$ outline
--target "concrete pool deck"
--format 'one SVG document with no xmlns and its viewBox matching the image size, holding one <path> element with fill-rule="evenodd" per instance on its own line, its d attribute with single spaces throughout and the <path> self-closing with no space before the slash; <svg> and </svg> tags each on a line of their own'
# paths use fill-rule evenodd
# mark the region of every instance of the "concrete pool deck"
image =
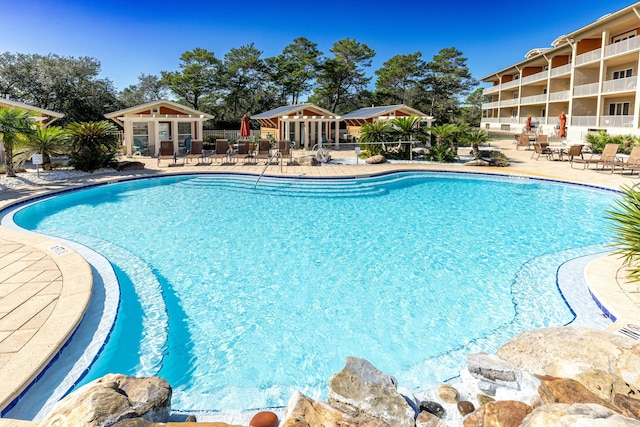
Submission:
<svg viewBox="0 0 640 427">
<path fill-rule="evenodd" d="M 93 281 L 89 265 L 77 252 L 60 242 L 35 234 L 22 232 L 0 226 L 0 379 L 0 411 L 12 402 L 39 374 L 55 356 L 71 335 L 82 318 L 90 298 Z M 271 176 L 336 177 L 368 175 L 399 170 L 452 171 L 524 176 L 572 182 L 604 188 L 617 189 L 624 185 L 632 185 L 640 181 L 640 177 L 624 174 L 571 168 L 568 162 L 531 159 L 532 150 L 518 150 L 511 140 L 491 142 L 505 153 L 510 160 L 510 166 L 505 168 L 475 167 L 456 165 L 401 163 L 374 165 L 361 164 L 355 165 L 289 166 L 270 166 L 265 173 Z M 260 174 L 265 165 L 222 164 L 189 164 L 167 167 L 165 161 L 159 169 L 156 159 L 135 158 L 145 164 L 145 169 L 140 171 L 104 173 L 42 184 L 26 183 L 16 188 L 0 188 L 0 209 L 43 195 L 92 184 L 112 182 L 129 178 L 195 172 L 218 172 Z M 620 261 L 610 256 L 604 256 L 590 263 L 585 272 L 592 293 L 597 301 L 618 320 L 607 329 L 614 331 L 633 325 L 640 325 L 640 284 L 626 282 Z M 332 152 L 335 158 L 354 157 L 354 150 Z M 6 425 L 0 418 L 0 426 Z"/>
</svg>

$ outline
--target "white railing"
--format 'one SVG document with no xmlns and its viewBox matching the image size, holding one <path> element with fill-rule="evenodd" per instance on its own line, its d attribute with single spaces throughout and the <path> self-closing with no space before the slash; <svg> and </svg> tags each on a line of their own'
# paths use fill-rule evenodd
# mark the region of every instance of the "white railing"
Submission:
<svg viewBox="0 0 640 427">
<path fill-rule="evenodd" d="M 617 115 L 615 116 L 601 116 L 601 121 L 600 126 L 617 127 L 625 128 L 628 127 L 633 127 L 633 121 L 634 115 Z"/>
<path fill-rule="evenodd" d="M 637 76 L 636 76 L 606 81 L 603 84 L 603 93 L 621 92 L 628 91 L 635 91 L 637 86 Z"/>
<path fill-rule="evenodd" d="M 521 104 L 528 104 L 545 103 L 547 99 L 547 95 L 546 94 L 542 94 L 542 95 L 529 96 L 521 98 Z"/>
<path fill-rule="evenodd" d="M 629 52 L 636 49 L 640 48 L 640 37 L 635 37 L 615 43 L 613 43 L 605 47 L 605 58 L 619 54 Z"/>
<path fill-rule="evenodd" d="M 518 119 L 516 118 L 500 118 L 499 121 L 499 123 L 504 124 L 518 124 Z"/>
<path fill-rule="evenodd" d="M 571 72 L 571 64 L 567 64 L 565 65 L 554 68 L 553 67 L 550 71 L 550 76 L 553 77 L 569 73 Z"/>
<path fill-rule="evenodd" d="M 550 102 L 557 101 L 565 101 L 569 100 L 570 96 L 570 91 L 566 90 L 568 91 L 554 92 L 550 93 L 549 96 L 549 100 Z"/>
<path fill-rule="evenodd" d="M 559 117 L 548 117 L 547 120 L 547 124 L 552 125 L 559 125 L 560 120 Z"/>
<path fill-rule="evenodd" d="M 499 119 L 497 118 L 482 118 L 481 121 L 483 123 L 499 123 Z"/>
<path fill-rule="evenodd" d="M 502 84 L 501 87 L 502 90 L 511 88 L 516 87 L 519 85 L 519 80 L 514 80 Z"/>
<path fill-rule="evenodd" d="M 584 96 L 597 95 L 599 90 L 600 84 L 598 83 L 594 83 L 590 84 L 575 86 L 574 89 L 574 96 Z"/>
<path fill-rule="evenodd" d="M 548 70 L 547 72 L 546 70 L 541 72 L 524 77 L 521 79 L 521 83 L 524 84 L 528 83 L 547 79 L 548 75 Z"/>
<path fill-rule="evenodd" d="M 571 125 L 573 126 L 588 127 L 593 127 L 597 126 L 597 116 L 575 116 L 571 117 Z"/>
<path fill-rule="evenodd" d="M 501 107 L 514 106 L 518 104 L 518 99 L 510 99 L 506 100 L 500 101 L 500 105 Z"/>
<path fill-rule="evenodd" d="M 601 58 L 602 50 L 603 49 L 599 48 L 577 56 L 576 55 L 575 66 L 599 60 Z"/>
<path fill-rule="evenodd" d="M 485 110 L 488 109 L 498 108 L 500 104 L 500 102 L 498 101 L 493 101 L 495 102 L 483 103 L 481 108 Z"/>
<path fill-rule="evenodd" d="M 484 89 L 483 92 L 484 95 L 488 95 L 499 91 L 500 87 L 500 85 L 496 85 Z"/>
</svg>

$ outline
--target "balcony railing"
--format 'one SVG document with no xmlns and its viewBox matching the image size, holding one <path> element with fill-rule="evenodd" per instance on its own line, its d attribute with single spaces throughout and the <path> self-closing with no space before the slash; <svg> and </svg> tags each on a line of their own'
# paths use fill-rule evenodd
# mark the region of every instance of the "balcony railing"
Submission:
<svg viewBox="0 0 640 427">
<path fill-rule="evenodd" d="M 500 87 L 499 85 L 495 85 L 484 89 L 483 92 L 484 95 L 487 95 L 495 93 L 499 91 Z"/>
<path fill-rule="evenodd" d="M 613 127 L 617 127 L 624 128 L 633 127 L 633 121 L 634 115 L 617 115 L 615 116 L 601 116 L 600 125 L 601 126 Z"/>
<path fill-rule="evenodd" d="M 560 75 L 567 74 L 571 72 L 571 64 L 567 64 L 565 65 L 554 68 L 553 67 L 550 71 L 550 75 L 551 77 L 555 77 Z"/>
<path fill-rule="evenodd" d="M 605 52 L 604 56 L 607 58 L 615 55 L 629 52 L 640 48 L 640 37 L 634 37 L 632 38 L 615 43 L 613 43 L 605 47 Z"/>
<path fill-rule="evenodd" d="M 573 116 L 571 119 L 571 126 L 589 127 L 593 127 L 597 126 L 597 116 Z"/>
<path fill-rule="evenodd" d="M 495 102 L 483 103 L 482 105 L 482 109 L 485 110 L 489 109 L 498 108 L 500 104 L 500 102 L 498 101 L 493 101 Z"/>
<path fill-rule="evenodd" d="M 559 101 L 568 101 L 570 97 L 570 91 L 566 90 L 568 91 L 554 92 L 550 93 L 549 96 L 549 100 L 550 102 Z"/>
<path fill-rule="evenodd" d="M 636 76 L 606 81 L 603 84 L 603 90 L 602 92 L 606 94 L 616 92 L 635 91 L 637 86 L 637 76 Z"/>
<path fill-rule="evenodd" d="M 481 121 L 483 123 L 498 123 L 499 121 L 499 119 L 497 118 L 482 118 Z"/>
<path fill-rule="evenodd" d="M 547 99 L 547 95 L 545 94 L 541 94 L 543 95 L 538 95 L 523 97 L 521 99 L 521 105 L 524 104 L 534 104 L 545 103 Z"/>
<path fill-rule="evenodd" d="M 590 84 L 582 85 L 574 87 L 574 96 L 584 96 L 597 95 L 598 93 L 600 84 L 598 83 L 592 83 Z"/>
<path fill-rule="evenodd" d="M 576 66 L 580 65 L 599 60 L 601 58 L 602 50 L 603 49 L 599 48 L 592 51 L 576 56 L 576 58 L 575 62 Z"/>
<path fill-rule="evenodd" d="M 524 77 L 521 79 L 521 83 L 524 84 L 537 81 L 544 80 L 548 78 L 548 70 L 547 72 L 546 70 L 541 72 Z"/>
<path fill-rule="evenodd" d="M 519 79 L 511 81 L 502 84 L 500 89 L 507 89 L 511 88 L 516 87 L 519 85 Z"/>
<path fill-rule="evenodd" d="M 510 99 L 506 100 L 500 101 L 500 106 L 503 107 L 514 106 L 518 104 L 518 99 Z"/>
</svg>

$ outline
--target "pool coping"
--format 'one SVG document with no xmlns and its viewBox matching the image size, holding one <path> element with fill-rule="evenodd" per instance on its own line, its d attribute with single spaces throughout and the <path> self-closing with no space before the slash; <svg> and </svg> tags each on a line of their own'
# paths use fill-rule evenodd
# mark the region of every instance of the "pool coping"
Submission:
<svg viewBox="0 0 640 427">
<path fill-rule="evenodd" d="M 16 372 L 23 372 L 23 380 L 21 386 L 15 388 L 10 394 L 14 399 L 0 397 L 0 409 L 4 409 L 8 399 L 10 404 L 30 383 L 34 381 L 72 334 L 85 312 L 91 292 L 92 280 L 88 281 L 73 275 L 73 269 L 83 263 L 84 274 L 86 279 L 89 266 L 85 259 L 71 248 L 67 248 L 69 259 L 59 258 L 54 259 L 65 279 L 65 284 L 70 289 L 64 289 L 73 295 L 72 287 L 78 287 L 77 293 L 85 296 L 84 304 L 74 304 L 75 316 L 70 315 L 72 310 L 57 314 L 62 318 L 69 317 L 76 320 L 66 324 L 69 330 L 57 338 L 41 333 L 37 335 L 44 338 L 41 345 L 47 347 L 42 363 L 27 375 L 25 375 L 22 361 Z M 615 332 L 629 323 L 640 324 L 640 309 L 637 303 L 632 302 L 629 306 L 629 299 L 625 292 L 630 292 L 621 287 L 618 281 L 614 280 L 621 296 L 620 300 L 610 301 L 611 278 L 616 276 L 619 266 L 614 259 L 604 264 L 598 264 L 599 259 L 592 262 L 585 271 L 588 283 L 595 301 L 608 313 L 615 313 L 616 323 L 607 329 Z M 304 179 L 311 178 L 334 178 L 354 179 L 386 175 L 392 173 L 423 171 L 437 173 L 458 174 L 531 179 L 591 188 L 608 191 L 618 191 L 611 188 L 587 184 L 550 177 L 519 173 L 500 172 L 485 170 L 481 172 L 473 171 L 407 168 L 404 164 L 392 170 L 381 171 L 377 173 L 349 174 L 342 176 L 325 177 L 311 176 L 295 176 L 290 178 Z M 153 177 L 153 176 L 119 178 L 107 177 L 102 182 L 83 185 L 74 185 L 73 187 L 38 195 L 32 198 L 23 199 L 4 207 L 0 210 L 2 214 L 21 205 L 54 195 L 91 187 Z M 2 236 L 10 234 L 18 243 L 24 243 L 36 250 L 44 253 L 59 242 L 40 236 L 32 236 L 33 241 L 25 237 L 25 233 L 12 230 L 6 233 L 7 227 L 0 226 Z M 220 172 L 210 172 L 195 171 L 187 172 L 164 173 L 160 176 L 194 175 L 198 173 L 215 174 Z M 61 307 L 67 307 L 66 293 L 65 299 L 61 301 Z M 257 176 L 252 173 L 242 173 L 242 175 Z M 283 177 L 282 175 L 271 175 L 267 177 Z M 606 256 L 601 259 L 608 259 L 612 256 Z M 0 270 L 3 266 L 0 257 Z M 51 316 L 50 321 L 58 318 Z M 617 307 L 623 303 L 626 307 Z M 87 285 L 90 289 L 87 295 Z M 72 262 L 71 258 L 77 259 Z"/>
</svg>

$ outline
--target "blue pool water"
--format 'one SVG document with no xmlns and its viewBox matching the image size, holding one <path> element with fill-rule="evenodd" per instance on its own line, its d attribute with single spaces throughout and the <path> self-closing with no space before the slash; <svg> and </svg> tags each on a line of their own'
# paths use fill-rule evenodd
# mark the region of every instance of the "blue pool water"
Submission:
<svg viewBox="0 0 640 427">
<path fill-rule="evenodd" d="M 383 371 L 396 376 L 400 385 L 418 392 L 457 374 L 461 370 L 460 350 L 492 351 L 523 329 L 566 324 L 574 317 L 555 285 L 555 271 L 564 260 L 598 250 L 611 239 L 603 225 L 604 211 L 612 206 L 613 193 L 534 180 L 452 174 L 403 173 L 374 178 L 328 180 L 264 178 L 254 189 L 255 176 L 191 175 L 132 181 L 74 192 L 40 202 L 18 211 L 13 220 L 24 228 L 80 242 L 107 257 L 113 265 L 120 281 L 121 299 L 117 322 L 108 342 L 84 381 L 112 372 L 136 375 L 161 375 L 174 387 L 174 409 L 222 411 L 283 406 L 296 389 L 314 398 L 326 397 L 328 378 L 343 367 L 346 356 L 366 358 Z"/>
</svg>

